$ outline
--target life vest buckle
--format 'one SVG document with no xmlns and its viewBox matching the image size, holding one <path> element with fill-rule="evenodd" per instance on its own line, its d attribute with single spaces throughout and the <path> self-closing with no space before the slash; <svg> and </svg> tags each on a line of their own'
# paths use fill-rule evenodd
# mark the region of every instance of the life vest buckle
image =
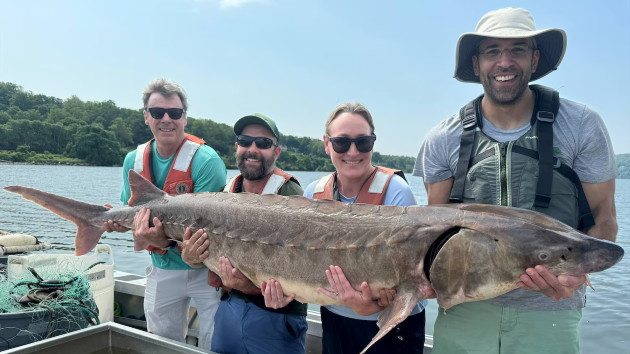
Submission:
<svg viewBox="0 0 630 354">
<path fill-rule="evenodd" d="M 555 117 L 554 113 L 547 111 L 538 111 L 537 114 L 537 120 L 542 122 L 553 123 L 555 119 Z"/>
<path fill-rule="evenodd" d="M 477 122 L 476 116 L 473 110 L 472 114 L 466 114 L 464 118 L 462 119 L 462 123 L 464 130 L 469 130 L 475 128 L 476 128 Z"/>
</svg>

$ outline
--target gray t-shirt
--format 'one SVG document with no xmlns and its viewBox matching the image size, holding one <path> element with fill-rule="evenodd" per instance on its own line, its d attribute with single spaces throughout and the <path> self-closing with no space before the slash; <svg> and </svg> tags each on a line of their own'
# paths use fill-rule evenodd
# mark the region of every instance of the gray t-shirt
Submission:
<svg viewBox="0 0 630 354">
<path fill-rule="evenodd" d="M 554 155 L 576 172 L 582 182 L 593 183 L 600 183 L 616 178 L 617 172 L 613 149 L 608 132 L 601 117 L 594 111 L 583 104 L 560 98 L 559 113 L 553 128 L 554 144 Z M 458 112 L 429 131 L 417 157 L 413 172 L 413 176 L 421 176 L 425 183 L 434 183 L 442 181 L 454 176 L 458 159 L 460 140 L 463 131 Z M 529 123 L 520 128 L 508 131 L 500 130 L 484 119 L 483 130 L 486 135 L 498 141 L 514 141 L 524 134 L 529 128 Z"/>
<path fill-rule="evenodd" d="M 612 145 L 606 128 L 600 116 L 585 105 L 561 98 L 558 115 L 553 127 L 554 153 L 563 163 L 574 169 L 582 182 L 599 183 L 613 179 L 617 176 L 617 172 Z M 454 176 L 458 160 L 461 135 L 463 130 L 458 113 L 441 123 L 429 132 L 420 150 L 414 168 L 413 175 L 423 177 L 425 183 L 436 183 Z M 584 307 L 585 301 L 583 289 L 575 293 L 572 298 L 555 301 L 537 292 L 518 289 L 499 297 L 488 301 L 492 303 L 504 306 L 537 310 L 558 310 Z M 515 141 L 530 129 L 530 123 L 512 130 L 501 130 L 484 118 L 483 131 L 486 135 L 499 142 Z"/>
</svg>

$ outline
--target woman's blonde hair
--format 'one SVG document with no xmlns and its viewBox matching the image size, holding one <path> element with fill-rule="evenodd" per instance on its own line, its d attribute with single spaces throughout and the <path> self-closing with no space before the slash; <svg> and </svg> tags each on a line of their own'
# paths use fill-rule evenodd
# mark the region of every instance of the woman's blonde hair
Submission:
<svg viewBox="0 0 630 354">
<path fill-rule="evenodd" d="M 344 113 L 348 113 L 361 115 L 367 122 L 369 125 L 371 130 L 370 134 L 374 134 L 374 130 L 375 130 L 371 114 L 366 107 L 361 104 L 357 102 L 350 102 L 338 105 L 335 109 L 330 115 L 326 121 L 325 130 L 326 135 L 329 135 L 329 128 L 333 120 L 341 114 Z"/>
</svg>

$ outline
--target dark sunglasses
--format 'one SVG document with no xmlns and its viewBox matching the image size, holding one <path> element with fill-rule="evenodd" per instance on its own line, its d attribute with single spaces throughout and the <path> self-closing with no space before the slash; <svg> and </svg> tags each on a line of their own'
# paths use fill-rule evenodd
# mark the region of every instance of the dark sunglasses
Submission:
<svg viewBox="0 0 630 354">
<path fill-rule="evenodd" d="M 349 150 L 352 143 L 354 143 L 356 147 L 359 152 L 364 153 L 368 152 L 372 150 L 377 136 L 371 135 L 366 135 L 364 136 L 360 136 L 354 139 L 347 137 L 332 137 L 328 136 L 328 140 L 332 143 L 332 146 L 335 152 L 340 153 L 345 153 Z"/>
<path fill-rule="evenodd" d="M 253 137 L 245 135 L 238 135 L 236 139 L 237 144 L 242 147 L 250 147 L 255 141 L 255 145 L 260 149 L 268 149 L 272 147 L 277 145 L 272 139 L 264 137 Z"/>
<path fill-rule="evenodd" d="M 183 109 L 179 108 L 147 108 L 151 116 L 155 119 L 162 119 L 164 116 L 167 112 L 171 120 L 176 120 L 180 119 L 185 111 Z"/>
</svg>

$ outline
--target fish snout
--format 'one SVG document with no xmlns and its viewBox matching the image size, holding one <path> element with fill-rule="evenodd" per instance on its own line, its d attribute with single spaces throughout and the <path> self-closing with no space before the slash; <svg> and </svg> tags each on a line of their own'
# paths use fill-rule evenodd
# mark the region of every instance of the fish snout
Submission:
<svg viewBox="0 0 630 354">
<path fill-rule="evenodd" d="M 580 264 L 585 273 L 599 272 L 607 269 L 618 263 L 622 258 L 624 254 L 624 249 L 620 246 L 612 242 L 594 239 L 590 243 L 589 249 L 584 252 Z"/>
</svg>

